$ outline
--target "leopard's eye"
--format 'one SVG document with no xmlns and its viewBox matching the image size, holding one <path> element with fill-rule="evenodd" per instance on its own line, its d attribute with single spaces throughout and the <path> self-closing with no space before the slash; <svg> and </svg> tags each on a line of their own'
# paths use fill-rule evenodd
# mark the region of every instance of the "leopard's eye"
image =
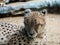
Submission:
<svg viewBox="0 0 60 45">
<path fill-rule="evenodd" d="M 38 26 L 41 24 L 39 23 L 35 24 Z"/>
<path fill-rule="evenodd" d="M 35 25 L 38 26 L 40 25 L 42 26 L 44 25 L 39 23 Z"/>
</svg>

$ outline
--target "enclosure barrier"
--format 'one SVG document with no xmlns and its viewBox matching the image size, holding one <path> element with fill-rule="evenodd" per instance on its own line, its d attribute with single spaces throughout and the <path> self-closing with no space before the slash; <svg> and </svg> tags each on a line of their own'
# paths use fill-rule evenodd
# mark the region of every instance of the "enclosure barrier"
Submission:
<svg viewBox="0 0 60 45">
<path fill-rule="evenodd" d="M 6 14 L 11 12 L 11 10 L 20 10 L 22 8 L 26 9 L 27 8 L 34 8 L 38 9 L 48 7 L 46 8 L 56 6 L 60 7 L 60 0 L 42 0 L 44 1 L 34 2 L 34 1 L 31 3 L 27 3 L 20 6 L 15 6 L 17 5 L 13 6 L 5 6 L 1 7 L 0 5 L 0 14 Z"/>
</svg>

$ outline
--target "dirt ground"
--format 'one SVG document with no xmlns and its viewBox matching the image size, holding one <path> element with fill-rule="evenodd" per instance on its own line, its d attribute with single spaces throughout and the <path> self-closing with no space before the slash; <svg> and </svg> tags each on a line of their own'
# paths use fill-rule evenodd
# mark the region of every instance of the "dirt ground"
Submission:
<svg viewBox="0 0 60 45">
<path fill-rule="evenodd" d="M 47 14 L 45 18 L 46 18 L 46 29 L 45 27 L 47 36 L 47 40 L 46 44 L 49 45 L 60 45 L 60 14 Z M 20 16 L 18 17 L 10 17 L 4 18 L 0 18 L 0 22 L 5 22 L 18 25 L 24 24 L 23 23 L 24 18 L 23 20 L 24 17 Z"/>
</svg>

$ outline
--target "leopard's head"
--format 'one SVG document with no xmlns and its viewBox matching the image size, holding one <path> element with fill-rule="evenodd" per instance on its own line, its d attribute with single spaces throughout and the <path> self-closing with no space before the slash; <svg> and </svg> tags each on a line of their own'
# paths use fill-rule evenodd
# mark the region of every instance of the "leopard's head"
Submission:
<svg viewBox="0 0 60 45">
<path fill-rule="evenodd" d="M 31 37 L 35 37 L 40 33 L 42 32 L 44 28 L 46 23 L 45 20 L 46 10 L 45 9 L 40 11 L 30 11 L 29 9 L 24 12 L 28 13 L 26 15 L 25 13 L 24 19 L 25 29 L 27 33 L 28 36 Z M 26 11 L 27 11 L 28 12 L 26 12 Z"/>
</svg>

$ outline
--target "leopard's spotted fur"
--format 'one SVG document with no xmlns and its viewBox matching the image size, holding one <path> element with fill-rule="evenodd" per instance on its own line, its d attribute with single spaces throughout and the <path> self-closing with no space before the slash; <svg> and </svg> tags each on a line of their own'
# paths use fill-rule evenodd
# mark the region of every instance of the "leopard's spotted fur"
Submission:
<svg viewBox="0 0 60 45">
<path fill-rule="evenodd" d="M 20 27 L 16 25 L 11 24 L 3 22 L 0 22 L 0 45 L 5 44 L 9 43 L 8 42 L 14 34 L 18 34 L 20 30 L 21 32 L 21 29 L 19 29 Z"/>
</svg>

